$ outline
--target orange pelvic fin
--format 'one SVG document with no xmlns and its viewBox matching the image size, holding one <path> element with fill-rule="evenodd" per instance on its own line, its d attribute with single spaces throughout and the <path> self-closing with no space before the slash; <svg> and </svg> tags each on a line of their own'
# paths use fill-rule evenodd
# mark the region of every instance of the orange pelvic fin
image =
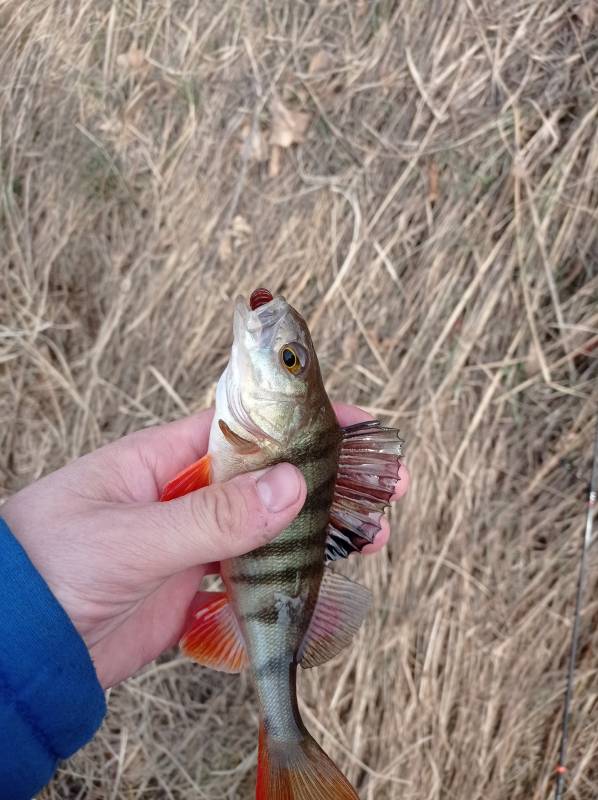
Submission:
<svg viewBox="0 0 598 800">
<path fill-rule="evenodd" d="M 284 742 L 270 740 L 262 724 L 260 728 L 256 800 L 359 800 L 358 796 L 348 781 L 310 735 L 306 731 L 304 740 Z"/>
<path fill-rule="evenodd" d="M 227 594 L 223 592 L 210 592 L 207 602 L 194 612 L 180 642 L 180 646 L 185 654 L 202 665 L 221 671 L 231 673 L 239 673 L 247 666 L 248 660 L 245 646 L 239 626 Z"/>
<path fill-rule="evenodd" d="M 210 456 L 207 454 L 180 472 L 171 480 L 166 485 L 163 490 L 159 501 L 167 501 L 184 495 L 206 486 L 210 484 Z"/>
</svg>

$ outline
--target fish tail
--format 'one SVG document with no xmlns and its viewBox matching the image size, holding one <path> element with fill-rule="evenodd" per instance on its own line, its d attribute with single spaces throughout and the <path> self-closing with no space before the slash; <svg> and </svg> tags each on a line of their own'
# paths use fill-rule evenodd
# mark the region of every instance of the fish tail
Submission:
<svg viewBox="0 0 598 800">
<path fill-rule="evenodd" d="M 301 740 L 281 741 L 269 738 L 262 723 L 260 728 L 256 800 L 359 800 L 358 796 L 348 781 L 306 730 Z"/>
</svg>

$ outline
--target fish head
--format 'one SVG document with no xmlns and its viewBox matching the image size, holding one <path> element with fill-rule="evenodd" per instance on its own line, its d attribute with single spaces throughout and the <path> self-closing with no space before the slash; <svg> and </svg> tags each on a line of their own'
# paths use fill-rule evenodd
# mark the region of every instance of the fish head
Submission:
<svg viewBox="0 0 598 800">
<path fill-rule="evenodd" d="M 240 296 L 235 301 L 233 326 L 234 338 L 229 362 L 219 384 L 216 407 L 216 419 L 223 421 L 233 434 L 254 445 L 270 459 L 283 456 L 299 431 L 306 431 L 316 419 L 332 412 L 323 384 L 318 361 L 307 324 L 298 312 L 281 296 L 273 297 L 267 290 L 259 289 L 252 294 L 249 303 Z"/>
</svg>

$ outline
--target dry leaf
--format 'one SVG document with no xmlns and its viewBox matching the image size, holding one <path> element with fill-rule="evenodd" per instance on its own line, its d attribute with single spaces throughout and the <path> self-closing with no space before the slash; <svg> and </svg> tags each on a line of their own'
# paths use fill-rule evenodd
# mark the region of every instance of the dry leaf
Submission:
<svg viewBox="0 0 598 800">
<path fill-rule="evenodd" d="M 526 168 L 525 159 L 521 153 L 516 153 L 514 157 L 512 162 L 511 173 L 515 180 L 524 180 L 527 176 L 528 173 Z"/>
<path fill-rule="evenodd" d="M 144 65 L 145 59 L 145 55 L 143 51 L 137 47 L 133 46 L 129 51 L 128 56 L 129 64 L 132 69 L 137 69 Z"/>
<path fill-rule="evenodd" d="M 236 245 L 237 245 L 248 239 L 252 233 L 252 229 L 246 219 L 241 215 L 236 215 L 233 220 L 232 225 L 232 234 Z"/>
<path fill-rule="evenodd" d="M 595 22 L 598 10 L 598 3 L 594 0 L 584 0 L 579 6 L 576 11 L 576 13 L 580 20 L 584 29 L 591 30 Z"/>
<path fill-rule="evenodd" d="M 218 245 L 218 257 L 221 263 L 226 264 L 231 260 L 236 249 L 243 245 L 250 237 L 252 233 L 252 229 L 248 222 L 242 215 L 238 214 L 233 219 L 230 227 L 222 235 Z"/>
<path fill-rule="evenodd" d="M 539 373 L 541 369 L 541 364 L 536 352 L 532 346 L 526 359 L 522 361 L 523 370 L 526 376 L 530 377 Z"/>
<path fill-rule="evenodd" d="M 232 254 L 232 248 L 230 240 L 230 236 L 227 231 L 222 237 L 218 246 L 218 255 L 219 259 L 222 263 L 226 263 L 230 261 Z"/>
<path fill-rule="evenodd" d="M 319 72 L 326 70 L 330 67 L 331 61 L 329 54 L 323 50 L 319 50 L 312 58 L 308 67 L 308 74 L 313 75 Z"/>
<path fill-rule="evenodd" d="M 116 62 L 119 67 L 125 69 L 131 69 L 135 70 L 141 68 L 145 62 L 145 53 L 134 45 L 133 44 L 127 53 L 122 53 L 117 56 Z"/>
<path fill-rule="evenodd" d="M 275 99 L 272 104 L 271 110 L 272 118 L 272 124 L 270 138 L 270 144 L 280 146 L 278 147 L 287 148 L 294 144 L 298 144 L 304 141 L 306 131 L 311 121 L 311 115 L 305 112 L 296 111 L 292 111 L 285 106 L 280 100 Z"/>
<path fill-rule="evenodd" d="M 437 164 L 434 160 L 430 160 L 428 167 L 428 182 L 429 180 L 428 199 L 431 204 L 433 204 L 437 201 L 439 196 L 438 187 L 438 181 L 439 173 Z"/>
<path fill-rule="evenodd" d="M 273 178 L 278 176 L 280 172 L 281 160 L 281 148 L 277 145 L 272 145 L 270 157 L 268 172 L 270 177 Z"/>
<path fill-rule="evenodd" d="M 98 124 L 98 129 L 104 133 L 111 137 L 115 137 L 119 135 L 123 132 L 123 120 L 114 117 L 112 118 L 107 118 Z"/>
<path fill-rule="evenodd" d="M 359 18 L 364 17 L 368 10 L 368 0 L 358 0 L 355 4 L 355 9 L 356 17 Z"/>
<path fill-rule="evenodd" d="M 247 143 L 249 146 L 249 158 L 254 161 L 261 162 L 267 161 L 269 156 L 267 143 L 263 133 L 257 125 L 253 131 L 251 123 L 246 122 L 241 129 L 242 149 L 244 149 Z"/>
<path fill-rule="evenodd" d="M 342 353 L 344 358 L 350 362 L 353 362 L 357 354 L 359 342 L 356 334 L 352 333 L 348 333 L 343 336 L 342 341 Z"/>
<path fill-rule="evenodd" d="M 297 101 L 299 104 L 304 105 L 308 101 L 310 96 L 308 90 L 301 86 L 295 89 L 293 93 L 293 99 Z"/>
</svg>

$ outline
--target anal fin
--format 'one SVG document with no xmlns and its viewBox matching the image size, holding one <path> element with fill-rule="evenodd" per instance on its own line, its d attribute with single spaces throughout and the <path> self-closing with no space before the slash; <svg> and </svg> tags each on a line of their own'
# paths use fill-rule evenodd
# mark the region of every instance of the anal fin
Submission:
<svg viewBox="0 0 598 800">
<path fill-rule="evenodd" d="M 181 638 L 180 645 L 183 652 L 198 663 L 216 670 L 231 673 L 239 673 L 248 665 L 248 659 L 245 646 L 239 626 L 227 594 L 223 592 L 209 592 L 214 596 L 207 599 L 209 600 L 193 613 L 191 621 Z"/>
<path fill-rule="evenodd" d="M 317 603 L 298 655 L 301 665 L 305 668 L 317 666 L 331 659 L 349 645 L 362 623 L 368 611 L 371 600 L 371 594 L 367 588 L 329 569 L 325 569 L 321 585 Z"/>
</svg>

